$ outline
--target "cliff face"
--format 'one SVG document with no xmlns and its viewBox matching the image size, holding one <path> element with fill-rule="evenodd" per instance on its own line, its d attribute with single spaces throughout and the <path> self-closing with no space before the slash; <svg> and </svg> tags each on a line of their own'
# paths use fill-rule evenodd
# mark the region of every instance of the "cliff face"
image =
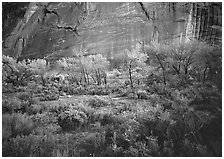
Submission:
<svg viewBox="0 0 224 159">
<path fill-rule="evenodd" d="M 190 7 L 186 7 L 184 3 L 99 3 L 60 3 L 30 3 L 23 17 L 16 24 L 10 36 L 4 38 L 3 49 L 4 54 L 14 56 L 20 59 L 29 58 L 45 58 L 49 60 L 55 60 L 65 56 L 72 56 L 80 51 L 85 54 L 94 54 L 101 53 L 110 59 L 125 49 L 132 49 L 138 42 L 148 44 L 152 41 L 163 42 L 171 42 L 177 40 L 183 40 L 188 34 L 195 35 L 198 27 L 202 34 L 204 33 L 200 29 L 204 30 L 208 32 L 208 28 L 213 25 L 214 21 L 218 24 L 214 26 L 220 26 L 220 16 L 216 22 L 212 16 L 211 11 L 205 13 L 210 13 L 210 19 L 204 20 L 203 23 L 204 29 L 199 27 L 196 22 L 200 22 L 198 14 L 202 15 L 202 8 L 200 12 L 194 8 Z M 189 25 L 194 26 L 190 31 Z M 216 31 L 216 36 L 221 36 Z M 192 11 L 198 15 L 195 16 Z M 216 15 L 220 15 L 219 11 Z"/>
</svg>

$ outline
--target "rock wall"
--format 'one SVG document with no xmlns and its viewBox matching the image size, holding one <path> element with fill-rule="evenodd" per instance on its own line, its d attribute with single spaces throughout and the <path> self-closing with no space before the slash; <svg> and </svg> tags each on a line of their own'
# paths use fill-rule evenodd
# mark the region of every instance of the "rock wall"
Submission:
<svg viewBox="0 0 224 159">
<path fill-rule="evenodd" d="M 190 12 L 192 8 L 185 6 L 185 3 L 131 3 L 116 2 L 105 3 L 101 2 L 95 3 L 91 2 L 87 3 L 61 3 L 57 2 L 53 3 L 33 3 L 35 2 L 29 4 L 28 8 L 22 19 L 18 21 L 17 25 L 13 30 L 10 36 L 4 39 L 3 48 L 3 53 L 13 56 L 19 59 L 30 58 L 45 58 L 50 61 L 54 61 L 62 57 L 69 56 L 75 56 L 78 52 L 82 52 L 84 54 L 94 54 L 101 53 L 110 59 L 125 49 L 132 49 L 138 42 L 148 44 L 152 41 L 163 42 L 169 42 L 183 40 L 186 34 L 186 29 L 189 24 L 193 23 L 193 21 L 189 21 L 189 17 L 194 15 Z M 212 26 L 211 21 L 207 27 Z M 216 26 L 220 24 L 219 20 Z"/>
</svg>

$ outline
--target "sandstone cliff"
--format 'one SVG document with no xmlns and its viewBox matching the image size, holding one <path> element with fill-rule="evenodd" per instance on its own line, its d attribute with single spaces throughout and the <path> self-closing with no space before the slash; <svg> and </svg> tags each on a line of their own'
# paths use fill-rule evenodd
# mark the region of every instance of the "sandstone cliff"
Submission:
<svg viewBox="0 0 224 159">
<path fill-rule="evenodd" d="M 11 35 L 3 37 L 3 53 L 20 59 L 29 58 L 45 58 L 50 61 L 58 59 L 65 56 L 72 56 L 80 51 L 85 54 L 102 54 L 110 59 L 125 49 L 132 49 L 137 43 L 148 44 L 152 41 L 163 42 L 168 42 L 184 40 L 194 37 L 211 41 L 220 40 L 221 34 L 221 14 L 220 3 L 212 3 L 208 4 L 200 3 L 123 3 L 89 3 L 61 3 L 57 2 L 51 3 L 35 3 L 33 2 L 28 4 L 25 14 L 17 20 L 11 28 Z"/>
</svg>

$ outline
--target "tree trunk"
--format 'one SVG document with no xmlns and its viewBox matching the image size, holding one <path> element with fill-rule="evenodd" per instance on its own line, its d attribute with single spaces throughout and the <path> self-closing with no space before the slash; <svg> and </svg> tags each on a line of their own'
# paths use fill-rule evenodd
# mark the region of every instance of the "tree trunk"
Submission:
<svg viewBox="0 0 224 159">
<path fill-rule="evenodd" d="M 41 76 L 41 79 L 44 87 L 46 84 L 46 82 L 43 76 Z"/>
<path fill-rule="evenodd" d="M 99 67 L 98 69 L 98 82 L 100 86 L 101 84 L 101 75 Z"/>
<path fill-rule="evenodd" d="M 162 63 L 162 62 L 159 57 L 159 56 L 155 54 L 156 57 L 159 62 L 161 68 L 162 68 L 163 78 L 163 82 L 166 86 L 166 81 L 165 72 L 165 68 Z"/>
<path fill-rule="evenodd" d="M 133 82 L 132 75 L 131 64 L 128 69 L 129 69 L 129 77 L 131 88 L 133 88 Z"/>
<path fill-rule="evenodd" d="M 104 77 L 104 82 L 106 86 L 107 84 L 107 79 L 105 75 Z"/>
<path fill-rule="evenodd" d="M 82 75 L 80 78 L 80 82 L 79 82 L 81 86 L 82 84 Z"/>
<path fill-rule="evenodd" d="M 87 83 L 86 77 L 85 74 L 85 70 L 84 67 L 82 71 L 83 71 L 84 82 Z"/>
<path fill-rule="evenodd" d="M 107 76 L 104 70 L 102 73 L 102 75 L 104 80 L 104 84 L 107 85 Z"/>
<path fill-rule="evenodd" d="M 87 70 L 85 68 L 86 80 L 87 78 L 87 83 L 89 86 L 89 76 Z"/>
<path fill-rule="evenodd" d="M 97 70 L 95 70 L 96 77 L 97 85 L 101 85 L 101 81 L 100 76 L 99 69 Z"/>
<path fill-rule="evenodd" d="M 203 85 L 205 82 L 206 77 L 206 73 L 208 66 L 207 68 L 207 63 L 206 66 L 203 72 Z"/>
</svg>

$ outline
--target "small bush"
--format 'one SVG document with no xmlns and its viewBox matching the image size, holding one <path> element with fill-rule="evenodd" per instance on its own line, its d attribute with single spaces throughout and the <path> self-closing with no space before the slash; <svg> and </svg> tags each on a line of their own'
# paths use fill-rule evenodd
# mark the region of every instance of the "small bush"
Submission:
<svg viewBox="0 0 224 159">
<path fill-rule="evenodd" d="M 51 113 L 56 113 L 57 115 L 60 114 L 60 113 L 65 111 L 69 109 L 70 105 L 62 103 L 51 103 L 50 105 L 45 103 L 43 105 L 43 109 Z"/>
<path fill-rule="evenodd" d="M 3 126 L 2 125 L 3 131 L 3 140 L 6 140 L 12 137 L 13 138 L 17 136 L 18 135 L 29 135 L 31 133 L 34 128 L 34 124 L 31 118 L 25 114 L 22 114 L 16 113 L 11 115 L 9 114 L 3 114 L 2 118 L 2 122 Z"/>
<path fill-rule="evenodd" d="M 57 118 L 58 118 L 57 114 L 50 112 L 44 112 L 40 114 L 38 113 L 34 115 L 32 115 L 32 120 L 34 121 L 35 125 L 37 125 L 41 127 L 42 126 L 46 126 L 50 124 L 56 124 L 57 122 Z"/>
<path fill-rule="evenodd" d="M 123 84 L 119 84 L 115 83 L 114 85 L 114 83 L 110 85 L 110 87 L 111 93 L 116 94 L 122 94 L 122 92 L 126 89 L 124 85 Z"/>
<path fill-rule="evenodd" d="M 43 89 L 41 93 L 39 93 L 39 100 L 42 101 L 47 101 L 58 100 L 59 98 L 59 92 L 58 88 L 54 86 L 49 84 L 42 88 Z"/>
<path fill-rule="evenodd" d="M 59 92 L 62 93 L 64 92 L 65 93 L 69 95 L 74 95 L 79 94 L 79 92 L 77 88 L 71 85 L 61 85 L 63 86 L 59 87 Z"/>
<path fill-rule="evenodd" d="M 87 102 L 89 102 L 89 106 L 93 108 L 95 108 L 106 107 L 110 105 L 111 104 L 106 101 L 102 99 L 96 97 L 91 99 Z"/>
<path fill-rule="evenodd" d="M 31 134 L 28 136 L 18 136 L 15 138 L 11 139 L 7 142 L 3 142 L 3 153 L 2 153 L 4 157 L 33 157 L 31 156 L 38 157 L 50 157 L 55 156 L 55 157 L 59 156 L 68 157 L 75 156 L 79 156 L 79 154 L 77 154 L 76 145 L 75 143 L 76 141 L 73 136 L 73 135 L 69 134 L 61 135 L 49 133 L 48 134 L 36 135 Z"/>
<path fill-rule="evenodd" d="M 105 149 L 106 148 L 105 141 L 105 137 L 104 133 L 100 132 L 95 132 L 97 133 L 89 133 L 84 137 L 81 139 L 77 146 L 78 146 L 80 157 L 88 157 L 101 156 L 101 154 Z"/>
<path fill-rule="evenodd" d="M 3 97 L 2 105 L 2 109 L 3 113 L 9 113 L 18 112 L 22 110 L 22 104 L 21 100 L 20 100 L 16 97 L 9 98 Z"/>
<path fill-rule="evenodd" d="M 87 115 L 82 111 L 74 109 L 75 108 L 70 107 L 69 109 L 59 114 L 58 120 L 58 124 L 60 125 L 63 130 L 68 131 L 70 130 L 74 130 L 81 126 L 84 126 L 85 123 L 87 123 L 87 119 L 88 119 Z"/>
<path fill-rule="evenodd" d="M 105 111 L 101 110 L 102 111 L 98 111 L 93 114 L 94 115 L 94 119 L 95 123 L 96 121 L 100 123 L 100 124 L 104 126 L 105 125 L 110 124 L 114 122 L 114 118 L 112 113 L 110 112 Z"/>
<path fill-rule="evenodd" d="M 138 99 L 148 99 L 149 98 L 148 93 L 144 90 L 137 90 L 136 95 L 137 93 Z"/>
<path fill-rule="evenodd" d="M 148 140 L 144 142 L 136 142 L 131 146 L 127 149 L 129 150 L 123 151 L 125 152 L 125 156 L 128 157 L 136 157 L 153 156 L 158 156 L 156 157 L 160 156 L 160 147 L 159 147 L 157 138 L 154 136 L 150 136 L 146 139 Z"/>
<path fill-rule="evenodd" d="M 26 112 L 30 115 L 40 113 L 42 113 L 43 110 L 43 106 L 39 104 L 33 104 L 27 108 Z"/>
<path fill-rule="evenodd" d="M 18 93 L 17 96 L 20 100 L 27 101 L 31 101 L 32 99 L 32 94 L 31 94 L 27 92 L 21 92 L 23 93 Z"/>
<path fill-rule="evenodd" d="M 87 91 L 89 95 L 108 95 L 110 93 L 108 89 L 100 86 L 93 86 L 95 85 L 87 87 Z"/>
<path fill-rule="evenodd" d="M 61 129 L 61 127 L 57 124 L 53 123 L 49 123 L 49 124 L 42 125 L 38 125 L 38 127 L 33 130 L 32 134 L 35 135 L 42 135 L 53 134 L 60 133 Z"/>
<path fill-rule="evenodd" d="M 37 99 L 33 97 L 32 93 L 26 92 L 24 92 L 20 93 L 22 92 L 18 93 L 17 92 L 16 96 L 19 100 L 20 98 L 21 104 L 22 109 L 21 107 L 22 114 L 23 113 L 27 112 L 27 111 L 32 104 L 34 104 L 38 103 L 38 100 Z"/>
</svg>

